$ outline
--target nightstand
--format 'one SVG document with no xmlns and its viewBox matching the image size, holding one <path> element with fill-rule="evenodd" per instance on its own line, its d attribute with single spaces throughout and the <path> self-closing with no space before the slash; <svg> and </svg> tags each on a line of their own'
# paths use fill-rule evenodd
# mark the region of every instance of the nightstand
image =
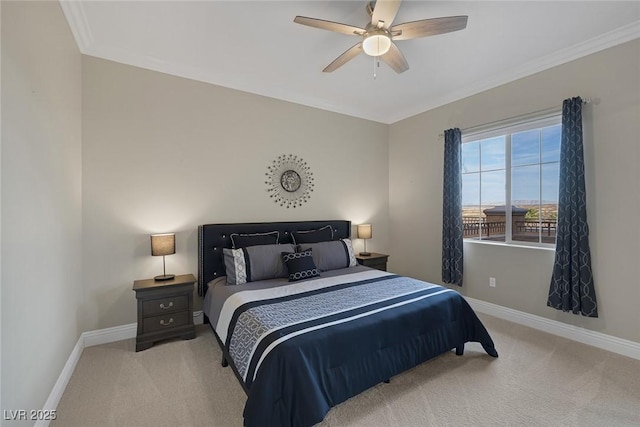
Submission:
<svg viewBox="0 0 640 427">
<path fill-rule="evenodd" d="M 377 253 L 371 253 L 371 256 L 364 256 L 357 254 L 355 256 L 359 264 L 362 265 L 384 271 L 388 270 L 387 269 L 387 260 L 389 255 Z"/>
<path fill-rule="evenodd" d="M 180 337 L 184 339 L 195 339 L 195 331 L 193 321 L 193 291 L 196 280 L 192 274 L 177 275 L 173 280 L 161 281 L 155 281 L 154 279 L 138 280 L 134 282 L 133 289 L 136 293 L 138 318 L 136 342 L 136 351 L 144 350 L 151 347 L 155 341 L 169 338 Z"/>
</svg>

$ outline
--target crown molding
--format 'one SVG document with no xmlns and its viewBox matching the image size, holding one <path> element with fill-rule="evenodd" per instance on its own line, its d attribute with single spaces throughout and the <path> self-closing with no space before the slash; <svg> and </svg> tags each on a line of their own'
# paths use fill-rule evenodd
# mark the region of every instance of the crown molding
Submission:
<svg viewBox="0 0 640 427">
<path fill-rule="evenodd" d="M 640 38 L 640 19 L 631 23 L 601 35 L 557 51 L 553 53 L 478 82 L 475 84 L 450 93 L 442 97 L 429 100 L 429 102 L 404 110 L 389 118 L 388 125 L 453 102 L 537 73 L 626 42 Z"/>
<path fill-rule="evenodd" d="M 494 88 L 617 45 L 640 38 L 640 19 L 631 23 L 593 38 L 584 41 L 482 80 L 442 96 L 429 99 L 425 102 L 396 112 L 390 115 L 364 113 L 356 107 L 335 104 L 322 99 L 309 99 L 294 93 L 278 94 L 266 88 L 246 87 L 246 82 L 242 84 L 227 83 L 223 84 L 211 80 L 211 75 L 204 70 L 168 62 L 118 49 L 94 45 L 94 41 L 83 6 L 83 1 L 60 0 L 60 4 L 73 34 L 81 54 L 93 56 L 168 74 L 281 100 L 389 125 L 439 107 Z"/>
<path fill-rule="evenodd" d="M 86 54 L 93 40 L 93 38 L 83 6 L 83 2 L 79 1 L 63 0 L 59 0 L 60 5 L 69 25 L 77 45 L 81 53 Z"/>
</svg>

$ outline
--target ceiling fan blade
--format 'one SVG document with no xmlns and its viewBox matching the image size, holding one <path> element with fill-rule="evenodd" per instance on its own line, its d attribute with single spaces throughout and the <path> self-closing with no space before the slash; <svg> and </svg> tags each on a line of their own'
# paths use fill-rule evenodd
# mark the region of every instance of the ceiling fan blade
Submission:
<svg viewBox="0 0 640 427">
<path fill-rule="evenodd" d="M 450 17 L 446 17 L 422 20 L 404 23 L 392 27 L 390 30 L 393 40 L 405 40 L 441 34 L 461 30 L 466 28 L 468 16 L 454 16 Z"/>
<path fill-rule="evenodd" d="M 340 33 L 350 35 L 362 35 L 365 31 L 364 29 L 357 27 L 345 24 L 329 21 L 319 19 L 300 16 L 296 16 L 294 19 L 294 22 L 300 24 L 326 30 Z"/>
<path fill-rule="evenodd" d="M 385 54 L 379 57 L 397 73 L 401 73 L 409 69 L 409 66 L 404 56 L 397 46 L 392 42 L 389 51 Z"/>
<path fill-rule="evenodd" d="M 379 21 L 383 21 L 383 28 L 389 28 L 394 20 L 400 6 L 401 0 L 377 0 L 374 7 L 371 21 L 372 25 L 377 26 Z"/>
<path fill-rule="evenodd" d="M 361 41 L 347 50 L 337 58 L 322 71 L 325 72 L 332 72 L 334 71 L 358 55 L 363 52 L 362 45 Z"/>
</svg>

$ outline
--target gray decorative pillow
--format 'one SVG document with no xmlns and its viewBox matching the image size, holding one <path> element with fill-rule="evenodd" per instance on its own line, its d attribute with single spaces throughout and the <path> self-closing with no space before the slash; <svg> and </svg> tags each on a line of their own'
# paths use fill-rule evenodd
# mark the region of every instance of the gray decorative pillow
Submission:
<svg viewBox="0 0 640 427">
<path fill-rule="evenodd" d="M 295 247 L 291 244 L 275 244 L 273 245 L 263 245 L 251 246 L 239 249 L 223 249 L 224 260 L 227 279 L 227 285 L 238 285 L 254 281 L 288 277 L 288 273 L 280 254 L 285 251 L 294 251 Z"/>
<path fill-rule="evenodd" d="M 321 272 L 356 266 L 357 262 L 350 239 L 343 239 L 336 241 L 301 244 L 297 246 L 300 252 L 308 249 L 312 249 L 314 263 Z"/>
</svg>

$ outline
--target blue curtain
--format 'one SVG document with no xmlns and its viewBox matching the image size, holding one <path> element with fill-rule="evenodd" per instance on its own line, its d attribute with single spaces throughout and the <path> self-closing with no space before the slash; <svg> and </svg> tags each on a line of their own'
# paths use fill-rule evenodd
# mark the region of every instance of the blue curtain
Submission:
<svg viewBox="0 0 640 427">
<path fill-rule="evenodd" d="M 442 279 L 444 283 L 455 284 L 462 287 L 463 275 L 463 234 L 462 211 L 462 146 L 460 129 L 454 128 L 445 131 L 443 195 L 443 220 L 442 243 Z"/>
<path fill-rule="evenodd" d="M 563 311 L 590 317 L 598 317 L 596 296 L 591 266 L 591 258 L 588 238 L 589 230 L 587 225 L 582 123 L 582 99 L 577 97 L 563 101 L 560 164 L 558 220 L 555 258 L 547 305 Z"/>
</svg>

